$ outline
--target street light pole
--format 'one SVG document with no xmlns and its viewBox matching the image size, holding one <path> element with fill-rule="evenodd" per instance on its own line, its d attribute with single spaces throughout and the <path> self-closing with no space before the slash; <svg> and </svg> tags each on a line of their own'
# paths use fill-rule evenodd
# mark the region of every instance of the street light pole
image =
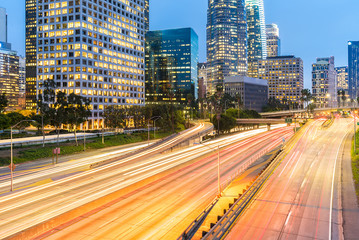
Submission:
<svg viewBox="0 0 359 240">
<path fill-rule="evenodd" d="M 36 122 L 33 120 L 23 120 L 21 121 L 16 124 L 12 126 L 11 126 L 10 130 L 11 130 L 10 136 L 11 134 L 11 147 L 10 145 L 11 154 L 10 152 L 11 158 L 10 166 L 11 176 L 11 184 L 10 189 L 12 193 L 13 189 L 13 167 L 14 169 L 13 164 L 14 166 L 13 161 L 13 128 L 14 128 L 18 125 L 23 122 Z"/>
<path fill-rule="evenodd" d="M 222 196 L 221 195 L 221 191 L 220 180 L 220 148 L 218 144 L 217 148 L 218 150 L 217 154 L 218 170 L 218 197 Z"/>
<path fill-rule="evenodd" d="M 194 144 L 200 144 L 214 151 L 218 150 L 217 151 L 217 178 L 218 192 L 217 197 L 220 197 L 221 195 L 221 191 L 222 193 L 221 189 L 220 178 L 220 145 L 217 145 L 217 149 L 211 147 L 201 142 L 197 143 Z"/>
<path fill-rule="evenodd" d="M 13 127 L 11 127 L 11 161 L 10 165 L 11 175 L 11 193 L 13 190 L 13 144 L 12 135 Z"/>
<path fill-rule="evenodd" d="M 160 116 L 153 116 L 155 117 L 150 117 L 152 118 L 148 119 L 148 126 L 147 124 L 148 128 L 148 147 L 150 144 L 150 133 L 149 129 L 150 123 L 149 125 L 150 120 L 156 119 L 157 121 L 159 118 L 163 118 Z"/>
<path fill-rule="evenodd" d="M 163 117 L 160 116 L 154 120 L 154 139 L 156 139 L 155 136 L 155 129 L 156 131 L 155 122 Z"/>
<path fill-rule="evenodd" d="M 355 111 L 353 112 L 354 114 L 353 113 L 354 119 L 354 153 L 355 155 L 356 147 L 356 120 Z"/>
</svg>

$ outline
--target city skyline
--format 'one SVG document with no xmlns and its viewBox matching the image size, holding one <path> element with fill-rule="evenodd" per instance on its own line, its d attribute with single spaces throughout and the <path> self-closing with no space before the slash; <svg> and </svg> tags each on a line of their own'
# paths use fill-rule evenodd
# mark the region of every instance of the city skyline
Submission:
<svg viewBox="0 0 359 240">
<path fill-rule="evenodd" d="M 355 12 L 359 6 L 359 2 L 354 0 L 345 0 L 340 4 L 351 5 L 351 8 L 338 8 L 338 3 L 333 0 L 319 0 L 314 2 L 307 0 L 288 3 L 286 0 L 264 0 L 266 20 L 266 24 L 275 23 L 278 25 L 281 31 L 281 37 L 282 55 L 295 55 L 302 58 L 304 62 L 305 88 L 311 88 L 311 65 L 317 58 L 331 56 L 335 56 L 336 60 L 336 67 L 347 66 L 347 42 L 359 40 L 359 32 L 351 31 L 359 21 L 359 17 Z M 175 28 L 191 27 L 196 31 L 199 36 L 199 61 L 202 62 L 206 60 L 206 34 L 207 0 L 200 0 L 192 1 L 188 0 L 176 1 L 172 0 L 164 2 L 160 0 L 151 0 L 151 8 L 150 19 L 151 23 L 150 30 L 157 30 Z M 12 45 L 14 50 L 18 51 L 19 55 L 25 56 L 25 0 L 0 0 L 0 6 L 7 9 L 8 17 L 9 33 L 8 40 Z M 318 19 L 323 18 L 326 14 L 330 15 L 325 26 L 319 29 L 316 28 L 311 24 Z M 304 10 L 306 13 L 306 18 L 302 20 Z M 310 40 L 308 40 L 310 36 L 314 37 Z M 330 36 L 331 42 L 327 40 Z M 322 12 L 317 11 L 322 8 Z"/>
</svg>

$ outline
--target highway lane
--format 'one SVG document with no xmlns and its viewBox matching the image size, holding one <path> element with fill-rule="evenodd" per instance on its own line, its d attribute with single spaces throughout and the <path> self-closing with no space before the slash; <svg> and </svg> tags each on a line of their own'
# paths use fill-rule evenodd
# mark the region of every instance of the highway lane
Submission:
<svg viewBox="0 0 359 240">
<path fill-rule="evenodd" d="M 339 178 L 341 174 L 340 170 L 341 158 L 343 147 L 342 143 L 346 136 L 352 129 L 353 119 L 337 119 L 329 129 L 322 129 L 320 121 L 315 122 L 311 128 L 287 154 L 280 166 L 265 185 L 252 204 L 240 218 L 226 238 L 229 239 L 340 239 L 342 235 L 342 228 L 340 208 L 340 182 Z"/>
<path fill-rule="evenodd" d="M 217 190 L 217 153 L 211 153 L 200 160 L 163 178 L 119 199 L 112 204 L 95 213 L 79 217 L 66 228 L 56 229 L 38 239 L 70 239 L 74 238 L 81 239 L 176 239 L 214 197 Z M 231 176 L 253 155 L 267 147 L 269 151 L 281 144 L 283 136 L 288 139 L 293 133 L 293 128 L 285 128 L 262 134 L 234 144 L 233 137 L 230 138 L 232 143 L 228 148 L 222 149 L 220 154 L 222 183 Z M 215 147 L 219 141 L 206 143 L 211 147 Z M 195 153 L 192 149 L 189 157 L 193 158 Z M 203 151 L 208 152 L 208 148 L 201 147 Z"/>
<path fill-rule="evenodd" d="M 201 145 L 199 145 L 168 154 L 146 158 L 146 153 L 141 153 L 134 156 L 87 171 L 46 184 L 29 189 L 6 196 L 0 198 L 0 235 L 1 237 L 10 236 L 18 232 L 77 208 L 119 190 L 132 185 L 150 177 L 179 165 L 190 161 L 208 153 L 208 149 Z M 264 128 L 252 131 L 238 134 L 213 141 L 215 145 L 219 143 L 223 146 L 233 144 L 233 142 L 253 136 L 265 131 Z M 283 131 L 282 128 L 263 135 L 271 134 L 277 131 Z M 251 139 L 239 143 L 244 144 Z"/>
<path fill-rule="evenodd" d="M 88 170 L 90 165 L 103 161 L 116 161 L 126 156 L 127 154 L 136 153 L 142 149 L 147 147 L 149 145 L 143 143 L 127 148 L 121 149 L 107 153 L 95 154 L 92 156 L 83 157 L 72 161 L 63 162 L 56 165 L 43 165 L 38 166 L 30 165 L 31 167 L 19 170 L 15 170 L 14 175 L 14 188 L 22 188 L 36 183 L 37 182 L 45 180 L 52 181 L 52 179 L 58 178 L 81 171 Z M 177 144 L 185 139 L 196 135 L 200 132 L 205 130 L 211 128 L 211 124 L 207 123 L 199 123 L 194 127 L 179 134 L 158 145 L 158 146 L 154 143 L 155 148 L 145 149 L 143 150 L 141 156 L 145 155 L 149 156 L 165 150 Z M 5 167 L 0 170 L 0 193 L 8 192 L 10 184 L 10 175 L 8 167 Z"/>
</svg>

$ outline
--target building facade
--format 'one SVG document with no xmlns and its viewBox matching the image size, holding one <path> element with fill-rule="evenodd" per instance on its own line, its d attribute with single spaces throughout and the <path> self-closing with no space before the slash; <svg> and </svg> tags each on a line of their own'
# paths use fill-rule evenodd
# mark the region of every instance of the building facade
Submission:
<svg viewBox="0 0 359 240">
<path fill-rule="evenodd" d="M 198 77 L 197 73 L 198 55 L 198 37 L 192 28 L 182 28 L 180 29 L 173 29 L 157 31 L 149 31 L 146 35 L 146 104 L 168 103 L 173 102 L 177 104 L 187 103 L 187 97 L 190 93 L 196 100 L 198 97 Z"/>
<path fill-rule="evenodd" d="M 344 90 L 346 94 L 347 95 L 348 95 L 349 83 L 348 67 L 346 66 L 342 67 L 336 67 L 335 69 L 337 77 L 337 90 Z"/>
<path fill-rule="evenodd" d="M 359 96 L 359 41 L 349 41 L 348 44 L 348 56 L 349 86 L 349 94 L 352 99 L 357 99 Z"/>
<path fill-rule="evenodd" d="M 0 42 L 7 42 L 7 16 L 6 9 L 0 7 Z"/>
<path fill-rule="evenodd" d="M 269 89 L 268 95 L 270 98 L 274 98 L 284 103 L 300 103 L 301 93 L 304 85 L 303 62 L 301 58 L 297 58 L 293 56 L 282 56 L 278 57 L 273 57 L 265 59 L 262 59 L 255 61 L 256 71 L 258 74 L 258 78 L 268 81 L 268 85 Z"/>
<path fill-rule="evenodd" d="M 199 63 L 198 66 L 198 98 L 201 99 L 205 99 L 207 95 L 207 89 L 209 89 L 212 87 L 208 85 L 208 78 L 207 63 Z"/>
<path fill-rule="evenodd" d="M 280 44 L 279 29 L 277 25 L 275 24 L 267 24 L 266 27 L 266 32 L 267 50 L 267 56 L 270 57 L 276 57 L 281 55 L 281 53 L 280 48 L 281 48 Z"/>
<path fill-rule="evenodd" d="M 5 93 L 8 100 L 9 101 L 7 110 L 16 110 L 20 109 L 18 104 L 19 98 L 19 58 L 16 51 L 12 51 L 9 44 L 5 44 L 0 41 L 0 94 Z"/>
<path fill-rule="evenodd" d="M 37 16 L 36 12 L 37 6 L 37 0 L 25 0 L 26 8 L 26 34 L 25 32 L 26 38 L 25 46 L 26 54 L 26 110 L 32 110 L 36 109 L 36 88 L 37 66 L 37 28 Z"/>
<path fill-rule="evenodd" d="M 335 68 L 334 57 L 330 57 L 328 58 L 317 58 L 316 63 L 312 64 L 312 94 L 316 101 L 317 106 L 322 108 L 329 107 L 337 107 L 337 85 Z"/>
<path fill-rule="evenodd" d="M 265 20 L 264 7 L 263 0 L 245 0 L 246 12 L 247 25 L 248 37 L 248 61 L 253 61 L 259 59 L 265 59 L 267 56 L 267 52 L 266 29 Z"/>
<path fill-rule="evenodd" d="M 222 86 L 225 77 L 239 75 L 245 76 L 247 72 L 247 29 L 245 8 L 244 4 L 244 0 L 239 0 L 235 1 L 231 0 L 208 0 L 207 25 L 207 57 L 208 81 L 211 88 L 207 90 L 211 94 L 215 94 L 217 85 Z"/>
<path fill-rule="evenodd" d="M 144 14 L 145 20 L 145 30 L 146 32 L 149 31 L 150 27 L 150 0 L 145 0 L 145 7 L 144 12 L 145 10 Z"/>
<path fill-rule="evenodd" d="M 89 121 L 84 124 L 83 128 L 97 129 L 103 126 L 102 114 L 105 108 L 110 105 L 117 105 L 125 107 L 136 105 L 141 106 L 145 104 L 144 57 L 144 36 L 145 30 L 144 13 L 145 1 L 109 1 L 105 0 L 83 1 L 77 0 L 52 2 L 40 0 L 35 1 L 34 6 L 27 0 L 27 26 L 28 32 L 27 45 L 27 67 L 31 67 L 31 71 L 27 72 L 27 84 L 31 83 L 34 71 L 36 83 L 35 94 L 41 94 L 43 82 L 50 79 L 56 82 L 57 89 L 69 94 L 73 93 L 89 98 L 92 112 Z M 33 6 L 35 10 L 35 18 L 33 14 Z M 35 56 L 35 64 L 32 63 Z M 33 95 L 31 90 L 28 94 Z"/>
<path fill-rule="evenodd" d="M 258 112 L 262 112 L 262 108 L 268 103 L 268 84 L 266 80 L 259 79 L 242 76 L 234 76 L 230 77 L 225 78 L 224 86 L 225 92 L 233 97 L 240 95 L 244 108 L 251 110 L 254 110 Z"/>
</svg>

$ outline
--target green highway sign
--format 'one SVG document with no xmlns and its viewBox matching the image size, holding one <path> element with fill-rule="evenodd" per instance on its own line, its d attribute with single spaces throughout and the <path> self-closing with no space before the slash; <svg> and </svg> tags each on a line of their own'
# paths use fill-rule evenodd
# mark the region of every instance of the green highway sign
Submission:
<svg viewBox="0 0 359 240">
<path fill-rule="evenodd" d="M 286 118 L 285 121 L 285 123 L 292 123 L 294 121 L 290 118 Z"/>
</svg>

